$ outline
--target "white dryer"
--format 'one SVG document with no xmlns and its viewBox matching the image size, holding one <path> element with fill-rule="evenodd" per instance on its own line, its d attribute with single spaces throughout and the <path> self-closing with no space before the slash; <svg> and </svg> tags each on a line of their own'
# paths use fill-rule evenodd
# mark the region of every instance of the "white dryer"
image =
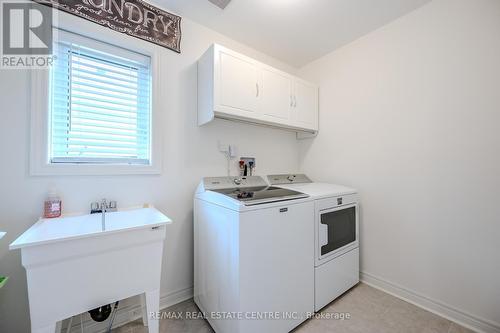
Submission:
<svg viewBox="0 0 500 333">
<path fill-rule="evenodd" d="M 314 290 L 315 300 L 315 311 L 318 311 L 336 298 L 359 282 L 359 219 L 358 196 L 356 190 L 348 187 L 333 184 L 312 182 L 305 174 L 286 174 L 284 175 L 269 175 L 268 180 L 271 185 L 308 194 L 314 201 L 314 234 L 315 242 L 314 251 L 315 257 L 314 264 L 315 286 Z"/>
<path fill-rule="evenodd" d="M 194 202 L 194 301 L 208 317 L 207 319 L 217 333 L 282 333 L 289 332 L 307 318 L 314 310 L 314 227 L 310 222 L 314 217 L 314 202 L 306 195 L 297 191 L 268 186 L 267 182 L 259 176 L 247 177 L 220 177 L 204 178 L 196 191 Z"/>
</svg>

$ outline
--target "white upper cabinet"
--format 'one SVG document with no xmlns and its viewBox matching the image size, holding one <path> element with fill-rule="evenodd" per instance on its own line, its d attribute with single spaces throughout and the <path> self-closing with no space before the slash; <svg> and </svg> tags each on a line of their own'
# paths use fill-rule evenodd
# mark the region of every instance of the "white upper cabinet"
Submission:
<svg viewBox="0 0 500 333">
<path fill-rule="evenodd" d="M 304 127 L 310 128 L 317 132 L 318 129 L 318 112 L 310 112 L 310 110 L 318 110 L 318 88 L 314 85 L 302 80 L 295 80 L 294 91 L 293 113 L 292 117 L 296 123 Z"/>
<path fill-rule="evenodd" d="M 278 71 L 267 68 L 263 68 L 262 73 L 261 112 L 264 117 L 271 121 L 284 122 L 289 125 L 291 119 L 292 97 L 292 79 L 290 76 Z"/>
<path fill-rule="evenodd" d="M 227 108 L 229 112 L 233 111 L 245 115 L 245 113 L 256 113 L 259 109 L 258 101 L 259 93 L 259 69 L 255 64 L 228 53 L 221 51 L 219 55 L 219 73 L 220 77 L 219 84 L 219 106 L 222 108 Z"/>
<path fill-rule="evenodd" d="M 217 118 L 231 119 L 289 129 L 297 131 L 315 133 L 318 129 L 318 87 L 284 72 L 218 45 L 214 44 L 201 58 L 198 63 L 198 124 L 203 125 Z"/>
</svg>

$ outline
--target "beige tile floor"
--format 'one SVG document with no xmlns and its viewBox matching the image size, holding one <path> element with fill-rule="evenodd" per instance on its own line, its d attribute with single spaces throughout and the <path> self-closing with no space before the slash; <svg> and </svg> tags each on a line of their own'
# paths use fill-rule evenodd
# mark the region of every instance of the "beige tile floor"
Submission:
<svg viewBox="0 0 500 333">
<path fill-rule="evenodd" d="M 380 291 L 365 284 L 361 283 L 324 308 L 320 313 L 325 317 L 330 317 L 330 319 L 320 318 L 313 318 L 305 322 L 294 330 L 293 333 L 386 333 L 471 333 L 471 331 L 434 314 Z M 161 319 L 160 324 L 160 333 L 200 333 L 213 332 L 209 324 L 203 319 L 187 319 Z M 147 328 L 138 320 L 116 329 L 112 331 L 118 333 L 147 333 Z M 191 299 L 162 311 L 189 313 L 200 311 Z M 342 313 L 351 315 L 349 319 L 331 319 L 336 314 Z"/>
</svg>

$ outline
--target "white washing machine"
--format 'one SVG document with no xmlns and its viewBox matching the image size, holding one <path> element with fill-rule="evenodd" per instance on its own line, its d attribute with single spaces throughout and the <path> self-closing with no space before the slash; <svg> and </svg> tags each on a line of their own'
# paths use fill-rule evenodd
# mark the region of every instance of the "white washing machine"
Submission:
<svg viewBox="0 0 500 333">
<path fill-rule="evenodd" d="M 287 174 L 285 175 L 269 175 L 268 180 L 271 185 L 308 194 L 314 201 L 314 236 L 315 240 L 314 253 L 314 282 L 315 311 L 318 311 L 359 282 L 359 219 L 358 196 L 356 190 L 348 187 L 326 183 L 319 183 L 313 182 L 304 174 Z"/>
<path fill-rule="evenodd" d="M 310 222 L 314 217 L 314 201 L 306 195 L 297 191 L 268 186 L 267 182 L 259 176 L 245 177 L 224 177 L 204 178 L 196 192 L 194 200 L 194 301 L 207 316 L 208 321 L 217 333 L 284 333 L 292 330 L 314 312 L 314 226 Z"/>
</svg>

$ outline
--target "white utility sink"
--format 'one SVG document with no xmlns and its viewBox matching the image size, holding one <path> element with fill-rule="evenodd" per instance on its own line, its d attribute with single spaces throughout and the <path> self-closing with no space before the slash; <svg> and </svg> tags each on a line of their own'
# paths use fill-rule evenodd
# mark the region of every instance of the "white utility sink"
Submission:
<svg viewBox="0 0 500 333">
<path fill-rule="evenodd" d="M 105 218 L 105 230 L 102 230 L 102 214 L 97 214 L 47 219 L 41 219 L 12 243 L 10 249 L 21 249 L 23 265 L 27 273 L 28 291 L 32 332 L 36 333 L 55 332 L 59 322 L 68 317 L 135 295 L 143 295 L 143 316 L 144 324 L 149 326 L 149 333 L 157 333 L 159 329 L 158 320 L 146 315 L 146 307 L 148 313 L 159 311 L 159 294 L 163 246 L 166 233 L 165 225 L 173 222 L 169 218 L 153 207 L 112 212 L 107 212 Z"/>
</svg>

